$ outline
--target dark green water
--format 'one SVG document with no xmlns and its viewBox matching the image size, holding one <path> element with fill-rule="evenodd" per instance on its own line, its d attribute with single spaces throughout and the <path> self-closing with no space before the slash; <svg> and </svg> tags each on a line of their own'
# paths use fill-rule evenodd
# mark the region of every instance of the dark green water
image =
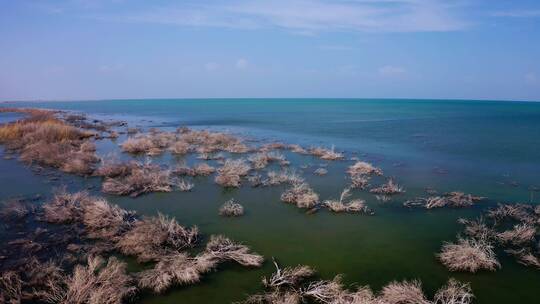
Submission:
<svg viewBox="0 0 540 304">
<path fill-rule="evenodd" d="M 305 145 L 330 145 L 382 167 L 387 176 L 394 176 L 407 190 L 406 194 L 386 203 L 377 202 L 372 195 L 357 190 L 353 196 L 364 198 L 376 212 L 376 216 L 338 215 L 322 212 L 309 216 L 292 206 L 279 202 L 282 187 L 254 189 L 247 187 L 226 191 L 216 186 L 211 178 L 196 178 L 194 191 L 153 194 L 134 199 L 108 196 L 110 201 L 145 214 L 153 214 L 158 211 L 174 216 L 183 224 L 197 224 L 205 235 L 222 233 L 247 244 L 267 258 L 275 257 L 284 265 L 307 264 L 315 267 L 325 279 L 342 272 L 347 283 L 368 284 L 377 290 L 393 279 L 421 279 L 428 294 L 432 293 L 450 277 L 470 282 L 479 303 L 538 303 L 537 287 L 540 282 L 540 271 L 523 267 L 499 251 L 502 269 L 494 273 L 462 274 L 449 272 L 433 257 L 444 241 L 453 240 L 461 227 L 455 221 L 460 217 L 476 217 L 484 209 L 499 202 L 531 202 L 530 186 L 540 186 L 540 104 L 517 102 L 403 100 L 283 100 L 138 100 L 79 102 L 16 103 L 20 106 L 64 109 L 88 113 L 91 117 L 125 119 L 132 126 L 174 128 L 180 125 L 229 131 L 260 140 L 277 140 Z M 141 296 L 139 303 L 226 303 L 243 299 L 246 294 L 260 291 L 260 277 L 273 271 L 269 262 L 261 269 L 248 269 L 226 264 L 218 272 L 208 275 L 200 285 L 174 289 L 161 296 Z M 53 187 L 67 182 L 72 190 L 98 184 L 99 180 L 65 177 L 59 182 L 48 182 L 16 161 L 1 158 L 0 163 L 0 197 L 39 193 L 49 194 Z M 459 190 L 490 198 L 472 209 L 427 211 L 406 209 L 400 206 L 405 199 L 422 193 L 426 186 L 442 191 Z M 311 173 L 322 161 L 309 157 L 285 154 L 295 167 L 310 163 L 314 165 L 304 171 L 304 176 L 323 199 L 337 196 L 346 185 L 345 170 L 351 161 L 330 162 L 328 168 L 329 174 L 321 178 Z M 245 217 L 231 219 L 222 218 L 217 215 L 218 207 L 232 196 L 246 207 Z M 99 142 L 99 152 L 104 155 L 117 148 L 115 143 Z M 182 160 L 165 155 L 157 160 L 173 164 Z M 532 197 L 534 204 L 540 199 Z"/>
</svg>

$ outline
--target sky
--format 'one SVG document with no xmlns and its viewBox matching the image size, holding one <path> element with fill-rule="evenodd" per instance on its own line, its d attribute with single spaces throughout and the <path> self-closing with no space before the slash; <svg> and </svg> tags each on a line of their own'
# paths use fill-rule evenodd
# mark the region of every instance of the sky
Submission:
<svg viewBox="0 0 540 304">
<path fill-rule="evenodd" d="M 540 100 L 540 0 L 364 0 L 189 0 L 183 1 L 149 0 L 0 0 L 0 100 L 81 100 L 137 98 L 271 98 L 288 97 L 311 98 L 422 98 L 455 99 Z"/>
</svg>

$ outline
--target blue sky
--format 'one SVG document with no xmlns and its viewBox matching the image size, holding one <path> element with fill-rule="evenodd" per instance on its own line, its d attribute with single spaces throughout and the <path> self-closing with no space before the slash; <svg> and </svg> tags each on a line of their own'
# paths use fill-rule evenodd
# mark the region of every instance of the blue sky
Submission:
<svg viewBox="0 0 540 304">
<path fill-rule="evenodd" d="M 291 0 L 258 1 L 236 0 L 225 1 L 213 0 L 183 1 L 73 0 L 55 1 L 0 0 L 0 100 L 141 98 L 272 97 L 456 98 L 473 99 L 540 100 L 540 1 L 536 0 Z"/>
</svg>

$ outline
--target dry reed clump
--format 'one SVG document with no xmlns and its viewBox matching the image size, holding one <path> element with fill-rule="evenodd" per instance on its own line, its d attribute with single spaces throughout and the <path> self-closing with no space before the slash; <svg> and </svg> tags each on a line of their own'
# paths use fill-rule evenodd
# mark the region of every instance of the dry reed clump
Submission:
<svg viewBox="0 0 540 304">
<path fill-rule="evenodd" d="M 382 170 L 376 167 L 369 163 L 361 161 L 358 161 L 353 165 L 349 167 L 347 172 L 348 172 L 350 176 L 359 175 L 383 175 L 383 174 Z"/>
<path fill-rule="evenodd" d="M 280 171 L 271 171 L 267 172 L 267 178 L 261 183 L 265 186 L 276 186 L 282 184 L 288 184 L 293 185 L 303 183 L 304 179 L 293 170 L 284 169 Z"/>
<path fill-rule="evenodd" d="M 281 195 L 281 199 L 283 202 L 295 204 L 298 208 L 312 208 L 316 206 L 319 201 L 319 197 L 317 193 L 306 183 L 297 183 L 299 184 L 294 184 Z"/>
<path fill-rule="evenodd" d="M 223 236 L 211 236 L 205 250 L 194 258 L 184 253 L 175 253 L 158 257 L 158 262 L 154 268 L 141 272 L 137 274 L 139 287 L 149 289 L 156 293 L 160 293 L 174 285 L 188 285 L 197 283 L 201 280 L 202 274 L 206 273 L 217 267 L 218 264 L 227 261 L 234 261 L 244 266 L 260 267 L 264 258 L 256 254 L 251 253 L 248 247 L 234 242 Z"/>
<path fill-rule="evenodd" d="M 224 133 L 205 130 L 198 131 L 185 128 L 180 132 L 180 140 L 196 147 L 196 151 L 200 153 L 210 153 L 220 151 L 226 151 L 232 153 L 246 153 L 251 149 L 245 145 L 240 138 Z"/>
<path fill-rule="evenodd" d="M 351 289 L 343 285 L 341 275 L 337 275 L 331 280 L 324 280 L 308 281 L 316 273 L 312 268 L 305 266 L 298 266 L 291 268 L 280 269 L 278 265 L 274 262 L 277 271 L 269 278 L 263 278 L 263 284 L 268 290 L 264 293 L 250 296 L 241 303 L 262 304 L 273 304 L 280 303 L 285 304 L 312 303 L 335 304 L 470 304 L 474 298 L 469 285 L 450 279 L 447 284 L 439 289 L 435 295 L 434 300 L 430 301 L 424 294 L 419 281 L 395 281 L 386 285 L 379 294 L 375 294 L 367 285 Z"/>
<path fill-rule="evenodd" d="M 66 192 L 65 188 L 57 190 L 52 200 L 43 206 L 43 215 L 45 220 L 50 223 L 70 223 L 81 222 L 84 212 L 84 206 L 90 203 L 92 199 L 87 191 L 82 191 L 74 193 L 70 193 Z"/>
<path fill-rule="evenodd" d="M 511 219 L 526 223 L 535 223 L 536 219 L 532 206 L 523 204 L 499 204 L 497 208 L 488 211 L 487 217 L 491 218 L 497 222 L 503 221 L 506 219 Z"/>
<path fill-rule="evenodd" d="M 292 152 L 302 154 L 308 154 L 308 151 L 299 145 L 297 144 L 292 144 L 287 146 L 287 148 Z"/>
<path fill-rule="evenodd" d="M 190 257 L 184 253 L 176 253 L 160 257 L 158 263 L 151 269 L 145 270 L 137 274 L 138 283 L 139 287 L 152 290 L 155 293 L 160 293 L 175 285 L 189 285 L 197 283 L 201 280 L 201 275 L 217 265 L 205 263 L 206 267 L 202 267 L 198 264 L 197 260 Z"/>
<path fill-rule="evenodd" d="M 247 175 L 251 169 L 249 165 L 242 159 L 233 160 L 228 158 L 223 165 L 217 170 L 218 174 L 215 178 L 215 182 L 220 185 L 224 187 L 240 187 L 242 177 Z"/>
<path fill-rule="evenodd" d="M 333 212 L 339 213 L 343 212 L 354 213 L 360 213 L 372 214 L 372 211 L 365 205 L 365 201 L 359 199 L 353 200 L 349 200 L 351 195 L 350 189 L 347 188 L 343 190 L 340 196 L 339 200 L 327 200 L 323 202 L 323 205 Z"/>
<path fill-rule="evenodd" d="M 502 244 L 510 243 L 514 245 L 520 245 L 528 243 L 533 241 L 535 237 L 536 233 L 536 228 L 529 224 L 518 224 L 514 225 L 513 229 L 507 230 L 503 232 L 497 234 L 496 236 L 499 242 L 504 243 Z"/>
<path fill-rule="evenodd" d="M 498 268 L 500 268 L 500 264 L 497 260 L 492 246 L 485 238 L 477 239 L 469 238 L 471 239 L 458 238 L 457 243 L 445 243 L 442 248 L 441 253 L 437 254 L 438 259 L 451 271 L 465 271 L 474 273 L 480 270 L 487 270 L 494 271 Z"/>
<path fill-rule="evenodd" d="M 405 192 L 404 188 L 396 183 L 394 181 L 391 177 L 386 183 L 378 187 L 374 188 L 370 190 L 370 193 L 381 195 L 391 195 L 400 194 Z"/>
<path fill-rule="evenodd" d="M 138 164 L 136 162 L 132 162 L 122 163 L 113 161 L 109 161 L 102 159 L 101 164 L 93 173 L 94 176 L 98 176 L 110 178 L 123 177 L 129 175 L 133 169 L 138 167 Z"/>
<path fill-rule="evenodd" d="M 105 200 L 101 198 L 96 198 L 83 206 L 84 212 L 83 211 L 82 221 L 85 227 L 88 237 L 93 238 L 111 241 L 116 241 L 126 232 L 130 230 L 135 222 L 135 216 L 133 212 L 129 212 L 115 205 L 111 205 Z"/>
<path fill-rule="evenodd" d="M 182 155 L 190 153 L 192 150 L 192 146 L 188 143 L 181 141 L 177 141 L 170 146 L 169 149 L 173 154 Z"/>
<path fill-rule="evenodd" d="M 112 257 L 105 263 L 104 258 L 93 256 L 95 257 L 89 257 L 86 266 L 81 265 L 77 265 L 73 271 L 73 274 L 65 280 L 66 288 L 65 296 L 60 303 L 72 303 L 76 304 L 80 303 L 97 304 L 105 303 L 112 304 L 122 304 L 123 300 L 134 294 L 136 289 L 132 284 L 132 279 L 126 272 L 126 264 Z"/>
<path fill-rule="evenodd" d="M 314 173 L 315 175 L 322 176 L 326 175 L 328 172 L 328 170 L 324 168 L 319 168 L 314 171 Z"/>
<path fill-rule="evenodd" d="M 351 179 L 351 187 L 359 189 L 365 189 L 369 184 L 370 177 L 373 175 L 382 175 L 383 173 L 381 169 L 375 167 L 371 164 L 366 162 L 361 161 L 357 161 L 354 165 L 350 166 L 347 171 Z"/>
<path fill-rule="evenodd" d="M 299 265 L 294 267 L 287 267 L 283 269 L 280 268 L 275 260 L 272 260 L 276 268 L 276 272 L 272 274 L 269 278 L 264 277 L 262 281 L 264 286 L 268 288 L 277 289 L 285 287 L 295 287 L 300 285 L 301 283 L 315 274 L 315 270 L 308 266 L 303 265 Z"/>
<path fill-rule="evenodd" d="M 206 163 L 198 163 L 193 168 L 197 176 L 208 176 L 214 173 L 216 170 L 215 168 L 211 166 Z"/>
<path fill-rule="evenodd" d="M 469 304 L 473 302 L 474 296 L 471 289 L 470 284 L 466 283 L 462 283 L 452 278 L 448 282 L 446 286 L 444 286 L 435 293 L 433 304 Z"/>
<path fill-rule="evenodd" d="M 487 239 L 494 239 L 496 232 L 492 228 L 488 226 L 483 217 L 474 220 L 458 219 L 458 223 L 465 225 L 464 232 L 467 236 L 478 239 L 483 237 Z"/>
<path fill-rule="evenodd" d="M 344 157 L 343 153 L 337 152 L 335 151 L 335 147 L 333 146 L 329 149 L 328 149 L 321 147 L 313 147 L 308 150 L 308 153 L 321 159 L 326 160 L 339 160 L 344 159 Z"/>
<path fill-rule="evenodd" d="M 427 300 L 422 290 L 420 281 L 414 280 L 412 281 L 404 281 L 400 282 L 394 281 L 387 285 L 382 289 L 380 297 L 381 302 L 386 304 L 430 304 L 431 302 Z"/>
<path fill-rule="evenodd" d="M 219 213 L 221 216 L 232 217 L 242 216 L 244 213 L 244 207 L 233 199 L 231 199 L 223 204 L 219 209 Z"/>
<path fill-rule="evenodd" d="M 214 258 L 220 262 L 233 261 L 243 266 L 256 267 L 260 267 L 265 259 L 262 256 L 256 253 L 251 253 L 250 248 L 242 244 L 236 243 L 227 237 L 220 235 L 212 235 L 206 246 L 205 253 Z"/>
<path fill-rule="evenodd" d="M 128 195 L 135 197 L 145 193 L 154 192 L 171 192 L 174 184 L 173 180 L 171 178 L 169 170 L 163 170 L 157 165 L 149 163 L 144 164 L 138 163 L 133 163 L 129 175 L 106 178 L 102 185 L 102 190 L 104 193 L 118 195 Z"/>
<path fill-rule="evenodd" d="M 270 151 L 272 152 L 261 152 L 251 155 L 248 159 L 251 163 L 254 169 L 258 169 L 257 170 L 266 168 L 270 163 L 275 162 L 276 162 L 282 165 L 287 165 L 288 161 L 286 160 L 284 155 L 280 153 L 275 151 Z"/>
<path fill-rule="evenodd" d="M 21 200 L 16 199 L 14 200 L 10 200 L 0 203 L 0 219 L 7 221 L 12 221 L 19 220 L 27 216 L 31 211 L 28 205 Z"/>
<path fill-rule="evenodd" d="M 456 191 L 452 192 L 446 193 L 441 196 L 433 196 L 426 198 L 416 198 L 405 202 L 403 206 L 412 207 L 423 207 L 427 209 L 441 208 L 446 207 L 458 208 L 469 207 L 475 204 L 475 203 L 484 199 L 483 197 L 474 196 L 470 194 L 466 194 L 462 192 L 457 192 Z"/>
<path fill-rule="evenodd" d="M 17 272 L 12 271 L 8 271 L 0 274 L 0 303 L 12 304 L 16 304 L 21 303 L 22 295 L 22 286 L 23 282 L 22 282 L 20 277 Z"/>
<path fill-rule="evenodd" d="M 88 148 L 88 144 L 85 144 L 93 134 L 69 125 L 53 116 L 55 112 L 42 110 L 18 110 L 30 113 L 30 117 L 0 126 L 0 143 L 5 144 L 8 150 L 15 151 L 20 153 L 20 159 L 26 163 L 44 165 L 54 167 L 66 172 L 86 175 L 92 172 L 93 166 L 97 160 L 94 151 Z M 11 109 L 11 111 L 19 111 L 16 109 Z"/>
<path fill-rule="evenodd" d="M 178 252 L 186 248 L 193 247 L 197 241 L 198 237 L 198 228 L 195 226 L 191 228 L 186 228 L 178 224 L 175 218 L 171 219 L 161 214 L 156 217 L 146 217 L 141 220 L 134 223 L 133 228 L 125 233 L 118 241 L 116 246 L 123 254 L 136 256 L 138 261 L 143 262 L 155 260 L 159 257 L 165 255 Z"/>
<path fill-rule="evenodd" d="M 194 184 L 187 181 L 183 179 L 180 179 L 175 183 L 179 190 L 183 192 L 187 192 L 191 191 L 194 187 Z"/>
<path fill-rule="evenodd" d="M 532 253 L 530 249 L 521 248 L 523 249 L 515 250 L 511 250 L 513 249 L 506 250 L 506 252 L 512 255 L 517 259 L 518 263 L 528 267 L 534 267 L 540 269 L 540 258 L 536 256 Z"/>
</svg>

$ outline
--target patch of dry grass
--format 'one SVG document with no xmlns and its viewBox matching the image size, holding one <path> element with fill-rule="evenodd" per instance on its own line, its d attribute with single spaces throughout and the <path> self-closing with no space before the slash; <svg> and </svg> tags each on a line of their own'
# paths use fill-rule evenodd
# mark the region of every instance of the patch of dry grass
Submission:
<svg viewBox="0 0 540 304">
<path fill-rule="evenodd" d="M 335 151 L 335 147 L 333 146 L 329 149 L 321 147 L 313 147 L 308 150 L 308 153 L 321 159 L 326 160 L 340 160 L 344 159 L 344 157 L 343 153 L 342 153 Z"/>
<path fill-rule="evenodd" d="M 221 216 L 232 217 L 242 216 L 244 213 L 244 207 L 233 199 L 231 199 L 223 204 L 219 209 L 219 213 Z"/>
<path fill-rule="evenodd" d="M 391 195 L 400 194 L 405 192 L 404 188 L 396 183 L 391 177 L 386 183 L 378 187 L 374 188 L 370 190 L 370 193 L 381 195 Z"/>
</svg>

